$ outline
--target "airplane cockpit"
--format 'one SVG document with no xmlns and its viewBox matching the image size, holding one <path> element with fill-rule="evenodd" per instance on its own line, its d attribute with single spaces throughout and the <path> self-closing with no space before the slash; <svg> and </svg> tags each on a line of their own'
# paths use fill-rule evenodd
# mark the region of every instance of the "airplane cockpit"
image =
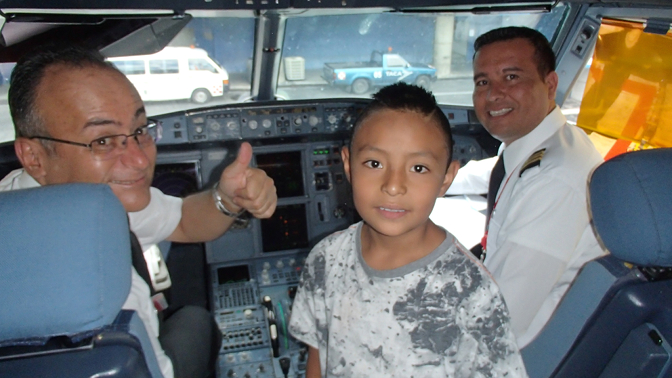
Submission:
<svg viewBox="0 0 672 378">
<path fill-rule="evenodd" d="M 249 142 L 253 148 L 252 164 L 274 180 L 278 197 L 276 212 L 267 220 L 244 215 L 220 239 L 196 244 L 163 242 L 144 250 L 154 289 L 167 290 L 171 305 L 199 305 L 210 310 L 221 331 L 223 340 L 218 360 L 218 377 L 305 377 L 307 347 L 288 334 L 292 304 L 309 250 L 324 237 L 361 220 L 354 207 L 352 193 L 341 161 L 341 148 L 348 143 L 353 125 L 378 88 L 400 81 L 430 89 L 449 121 L 453 135 L 453 158 L 461 164 L 496 156 L 501 143 L 488 134 L 473 111 L 473 43 L 480 34 L 502 26 L 526 26 L 542 32 L 555 50 L 559 79 L 556 100 L 568 122 L 586 129 L 595 145 L 607 159 L 633 149 L 672 147 L 665 81 L 670 71 L 672 49 L 663 47 L 671 38 L 672 7 L 665 0 L 575 1 L 422 0 L 203 0 L 156 1 L 100 0 L 94 3 L 60 0 L 45 5 L 41 0 L 6 0 L 0 3 L 0 179 L 21 166 L 14 152 L 14 125 L 6 101 L 15 62 L 29 51 L 46 43 L 73 43 L 97 50 L 129 79 L 143 99 L 147 116 L 158 123 L 158 152 L 152 186 L 177 198 L 210 189 L 233 160 L 242 142 Z M 431 218 L 456 236 L 467 247 L 478 243 L 483 235 L 486 201 L 482 194 L 466 193 L 439 198 Z M 655 363 L 670 366 L 672 350 L 662 330 L 654 342 L 665 346 Z M 563 369 L 528 369 L 531 377 L 579 374 L 566 366 Z M 637 372 L 620 370 L 621 375 L 586 376 L 652 376 L 648 365 Z M 523 357 L 539 359 L 539 344 Z M 672 369 L 661 368 L 661 377 L 672 376 Z M 10 358 L 0 352 L 0 376 L 4 360 Z M 612 364 L 609 375 L 620 371 Z"/>
</svg>

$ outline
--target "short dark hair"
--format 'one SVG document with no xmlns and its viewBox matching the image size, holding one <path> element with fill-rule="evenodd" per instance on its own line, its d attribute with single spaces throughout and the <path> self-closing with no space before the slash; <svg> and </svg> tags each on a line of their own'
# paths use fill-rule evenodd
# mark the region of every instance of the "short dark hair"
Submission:
<svg viewBox="0 0 672 378">
<path fill-rule="evenodd" d="M 63 65 L 76 68 L 97 67 L 116 70 L 112 65 L 106 62 L 104 57 L 97 51 L 70 44 L 48 44 L 36 48 L 19 59 L 11 74 L 10 87 L 8 93 L 8 102 L 15 129 L 16 137 L 49 136 L 43 122 L 35 105 L 37 90 L 48 68 L 55 65 Z"/>
<path fill-rule="evenodd" d="M 537 30 L 525 27 L 518 27 L 513 26 L 495 29 L 483 34 L 477 38 L 474 44 L 474 57 L 479 50 L 483 47 L 496 42 L 506 41 L 519 38 L 528 40 L 534 48 L 534 57 L 537 63 L 537 68 L 541 77 L 545 78 L 550 72 L 555 71 L 556 65 L 555 55 L 549 42 L 544 35 Z"/>
<path fill-rule="evenodd" d="M 440 129 L 444 135 L 446 144 L 448 151 L 448 167 L 452 159 L 452 148 L 454 144 L 450 125 L 447 117 L 439 107 L 433 94 L 418 86 L 404 83 L 405 82 L 400 82 L 384 87 L 373 95 L 373 100 L 364 109 L 356 121 L 352 130 L 350 140 L 350 146 L 363 122 L 373 114 L 381 110 L 390 110 L 414 112 L 426 116 L 430 117 L 439 125 Z"/>
</svg>

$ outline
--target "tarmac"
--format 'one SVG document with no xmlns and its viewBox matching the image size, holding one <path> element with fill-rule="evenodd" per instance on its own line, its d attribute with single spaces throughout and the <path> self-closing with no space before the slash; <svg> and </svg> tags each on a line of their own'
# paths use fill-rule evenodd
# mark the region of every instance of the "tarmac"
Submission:
<svg viewBox="0 0 672 378">
<path fill-rule="evenodd" d="M 287 80 L 284 72 L 280 72 L 278 80 L 278 87 L 295 86 L 323 86 L 329 84 L 321 77 L 322 73 L 322 69 L 306 69 L 303 78 L 299 80 Z M 237 91 L 249 91 L 251 83 L 249 76 L 250 72 L 235 72 L 229 74 L 230 90 Z M 6 84 L 0 84 L 0 103 L 7 104 L 7 92 L 10 85 Z M 471 78 L 471 72 L 458 72 L 450 75 L 447 79 L 456 79 Z"/>
<path fill-rule="evenodd" d="M 278 84 L 279 87 L 288 86 L 320 86 L 329 84 L 321 77 L 323 71 L 321 70 L 305 70 L 303 78 L 299 80 L 287 80 L 283 72 L 279 73 Z M 250 72 L 244 72 L 242 73 L 229 73 L 230 90 L 250 90 Z"/>
<path fill-rule="evenodd" d="M 278 80 L 278 87 L 289 86 L 321 86 L 328 85 L 327 81 L 322 78 L 322 69 L 306 69 L 303 78 L 299 80 L 287 80 L 284 72 L 280 72 Z M 249 73 L 230 73 L 230 90 L 249 90 L 250 86 Z M 471 71 L 459 71 L 455 72 L 452 72 L 449 76 L 441 79 L 461 79 L 472 78 L 472 74 Z"/>
</svg>

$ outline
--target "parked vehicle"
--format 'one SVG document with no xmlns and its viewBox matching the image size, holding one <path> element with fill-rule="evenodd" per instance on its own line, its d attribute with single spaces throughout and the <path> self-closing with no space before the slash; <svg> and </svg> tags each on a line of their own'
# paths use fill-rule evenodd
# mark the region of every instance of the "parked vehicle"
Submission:
<svg viewBox="0 0 672 378">
<path fill-rule="evenodd" d="M 167 47 L 155 54 L 134 56 L 116 57 L 107 59 L 113 64 L 133 83 L 144 101 L 156 101 L 188 99 L 195 103 L 202 104 L 208 102 L 212 97 L 221 96 L 229 89 L 229 77 L 227 71 L 209 57 L 206 51 L 198 48 L 180 47 Z"/>
<path fill-rule="evenodd" d="M 432 82 L 436 80 L 436 69 L 430 65 L 417 63 L 410 63 L 398 54 L 384 53 L 377 51 L 373 51 L 369 62 L 340 63 L 325 63 L 323 70 L 323 78 L 331 85 L 342 86 L 356 94 L 363 94 L 375 87 L 380 87 L 400 81 L 416 84 L 428 90 Z"/>
</svg>

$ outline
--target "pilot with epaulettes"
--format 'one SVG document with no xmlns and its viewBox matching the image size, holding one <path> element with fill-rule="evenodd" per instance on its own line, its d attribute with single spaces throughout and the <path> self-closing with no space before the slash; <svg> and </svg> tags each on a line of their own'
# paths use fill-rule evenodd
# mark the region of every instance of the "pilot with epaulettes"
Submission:
<svg viewBox="0 0 672 378">
<path fill-rule="evenodd" d="M 586 199 L 587 180 L 590 173 L 603 159 L 585 133 L 575 126 L 569 125 L 555 102 L 558 77 L 555 71 L 555 56 L 546 38 L 536 30 L 523 27 L 504 27 L 481 35 L 475 42 L 473 103 L 478 119 L 492 136 L 502 142 L 498 157 L 470 163 L 461 169 L 447 194 L 488 193 L 485 234 L 481 243 L 472 249 L 483 261 L 498 283 L 511 314 L 513 329 L 520 348 L 526 346 L 542 329 L 583 264 L 605 253 L 596 240 L 590 225 Z"/>
</svg>

